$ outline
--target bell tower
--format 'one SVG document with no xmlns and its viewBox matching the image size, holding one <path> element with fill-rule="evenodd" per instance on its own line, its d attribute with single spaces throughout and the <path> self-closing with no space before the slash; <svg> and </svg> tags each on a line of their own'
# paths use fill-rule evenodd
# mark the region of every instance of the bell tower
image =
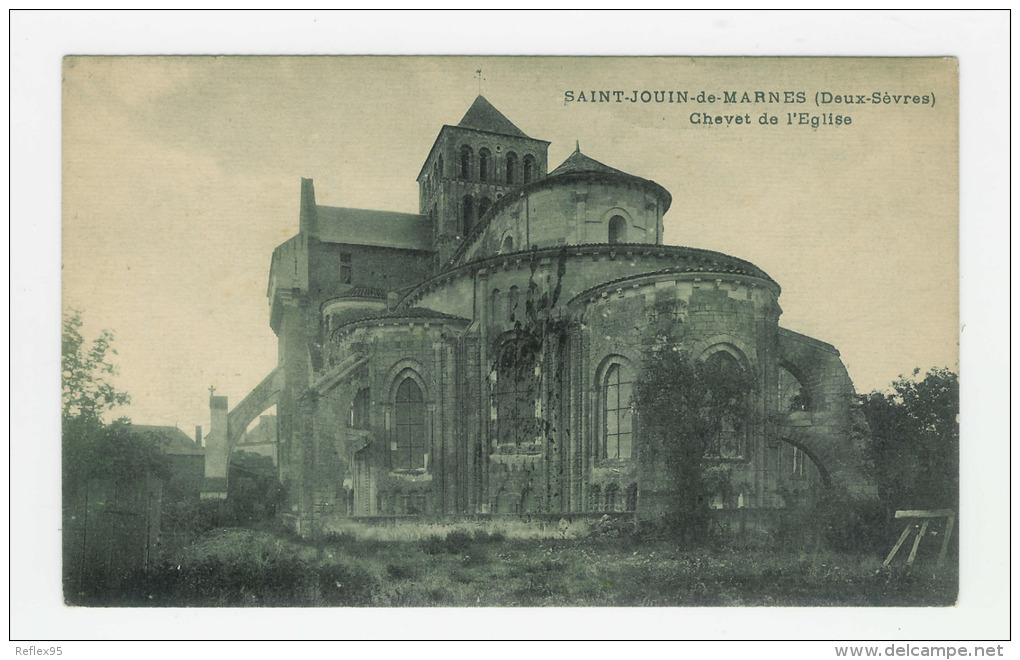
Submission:
<svg viewBox="0 0 1020 660">
<path fill-rule="evenodd" d="M 429 217 L 434 228 L 435 250 L 443 268 L 460 243 L 485 216 L 491 205 L 508 191 L 545 177 L 548 170 L 547 153 L 549 142 L 529 137 L 509 120 L 486 99 L 479 94 L 458 125 L 443 125 L 419 174 L 419 213 Z"/>
</svg>

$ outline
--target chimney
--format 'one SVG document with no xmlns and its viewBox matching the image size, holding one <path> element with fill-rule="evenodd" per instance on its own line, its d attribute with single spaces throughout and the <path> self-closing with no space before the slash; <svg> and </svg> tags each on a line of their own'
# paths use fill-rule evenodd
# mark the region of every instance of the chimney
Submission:
<svg viewBox="0 0 1020 660">
<path fill-rule="evenodd" d="M 195 442 L 197 447 L 202 447 L 202 425 L 195 425 Z"/>
</svg>

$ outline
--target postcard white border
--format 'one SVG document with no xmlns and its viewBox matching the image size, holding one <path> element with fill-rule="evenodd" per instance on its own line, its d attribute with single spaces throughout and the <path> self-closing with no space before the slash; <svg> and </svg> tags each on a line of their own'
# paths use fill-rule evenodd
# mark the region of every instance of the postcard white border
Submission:
<svg viewBox="0 0 1020 660">
<path fill-rule="evenodd" d="M 1009 635 L 1009 479 L 999 460 L 1008 441 L 1005 356 L 1008 351 L 1008 252 L 1009 14 L 974 12 L 727 12 L 665 13 L 551 12 L 446 14 L 290 12 L 277 13 L 17 12 L 10 16 L 11 86 L 11 396 L 11 638 L 16 639 L 144 638 L 169 639 L 459 638 L 595 639 L 601 637 L 697 639 L 724 619 L 730 639 L 1000 639 Z M 957 608 L 903 609 L 798 609 L 430 610 L 342 610 L 160 610 L 86 610 L 59 605 L 59 492 L 59 372 L 57 356 L 60 301 L 60 59 L 67 54 L 257 54 L 394 54 L 958 56 L 961 72 L 961 337 L 964 529 L 961 599 Z"/>
</svg>

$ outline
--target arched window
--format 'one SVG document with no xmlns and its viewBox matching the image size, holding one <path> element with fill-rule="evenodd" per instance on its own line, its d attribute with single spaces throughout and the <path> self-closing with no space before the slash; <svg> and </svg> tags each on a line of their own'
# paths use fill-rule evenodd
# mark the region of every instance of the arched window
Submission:
<svg viewBox="0 0 1020 660">
<path fill-rule="evenodd" d="M 444 160 L 442 154 L 439 154 L 436 163 L 435 168 L 435 172 L 437 181 L 443 176 L 444 172 Z"/>
<path fill-rule="evenodd" d="M 503 320 L 503 314 L 502 299 L 500 290 L 498 288 L 493 290 L 491 297 L 490 316 L 490 323 L 497 324 L 501 324 Z"/>
<path fill-rule="evenodd" d="M 486 197 L 484 197 L 479 201 L 478 208 L 478 218 L 482 218 L 491 206 L 493 201 Z"/>
<path fill-rule="evenodd" d="M 483 182 L 489 181 L 490 175 L 490 171 L 491 155 L 489 150 L 483 147 L 479 152 L 479 180 Z"/>
<path fill-rule="evenodd" d="M 509 496 L 505 488 L 501 487 L 497 490 L 493 505 L 493 513 L 509 513 L 510 511 Z"/>
<path fill-rule="evenodd" d="M 501 249 L 501 253 L 505 253 L 504 254 L 512 252 L 513 248 L 513 240 L 511 236 L 506 236 L 503 241 Z"/>
<path fill-rule="evenodd" d="M 625 218 L 619 215 L 614 215 L 609 222 L 609 228 L 608 241 L 610 244 L 626 242 L 627 226 L 627 222 Z"/>
<path fill-rule="evenodd" d="M 514 184 L 516 175 L 517 155 L 513 152 L 508 152 L 506 156 L 506 173 L 505 180 L 507 184 Z"/>
<path fill-rule="evenodd" d="M 473 155 L 472 149 L 469 146 L 465 145 L 461 147 L 460 154 L 460 178 L 468 181 L 471 177 L 472 154 Z"/>
<path fill-rule="evenodd" d="M 517 286 L 511 286 L 508 295 L 507 318 L 512 323 L 522 315 L 518 309 L 519 301 L 519 290 Z"/>
<path fill-rule="evenodd" d="M 473 225 L 474 219 L 473 201 L 472 196 L 468 195 L 463 197 L 461 206 L 462 222 L 462 235 L 467 237 Z"/>
<path fill-rule="evenodd" d="M 532 494 L 532 489 L 527 486 L 521 491 L 518 514 L 533 513 L 534 504 Z"/>
<path fill-rule="evenodd" d="M 530 155 L 526 155 L 523 160 L 523 183 L 527 184 L 531 182 L 535 174 L 535 161 L 534 157 Z"/>
<path fill-rule="evenodd" d="M 349 427 L 356 429 L 369 429 L 369 418 L 370 392 L 368 388 L 364 388 L 357 392 L 352 402 L 349 418 Z"/>
<path fill-rule="evenodd" d="M 397 388 L 394 404 L 394 417 L 393 440 L 391 445 L 392 455 L 392 467 L 396 469 L 421 469 L 426 467 L 426 458 L 425 408 L 421 389 L 412 378 L 406 377 Z"/>
<path fill-rule="evenodd" d="M 535 414 L 538 386 L 538 381 L 533 368 L 525 367 L 517 360 L 514 343 L 510 342 L 504 346 L 497 359 L 493 392 L 496 423 L 496 442 L 501 445 L 518 445 L 534 442 L 537 430 Z"/>
<path fill-rule="evenodd" d="M 706 455 L 715 458 L 739 459 L 744 456 L 747 428 L 741 419 L 728 418 L 723 420 L 722 428 L 711 440 Z M 737 359 L 731 354 L 723 349 L 714 353 L 707 360 L 716 366 L 725 377 L 739 378 L 743 376 L 743 369 Z"/>
<path fill-rule="evenodd" d="M 613 363 L 606 371 L 603 383 L 603 427 L 601 457 L 612 459 L 631 459 L 633 439 L 633 419 L 630 401 L 631 397 L 632 380 L 629 367 L 620 363 Z"/>
</svg>

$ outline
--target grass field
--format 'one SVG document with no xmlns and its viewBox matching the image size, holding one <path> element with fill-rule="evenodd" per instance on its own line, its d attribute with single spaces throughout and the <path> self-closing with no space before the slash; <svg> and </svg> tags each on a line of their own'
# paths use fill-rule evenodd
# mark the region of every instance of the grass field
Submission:
<svg viewBox="0 0 1020 660">
<path fill-rule="evenodd" d="M 105 605 L 194 606 L 452 606 L 457 607 L 550 606 L 950 606 L 956 601 L 957 577 L 955 569 L 934 569 L 931 557 L 924 557 L 909 571 L 905 566 L 881 567 L 881 557 L 821 552 L 807 552 L 720 545 L 682 551 L 667 540 L 644 540 L 630 536 L 598 536 L 552 526 L 524 536 L 497 529 L 415 526 L 416 533 L 383 528 L 335 533 L 314 544 L 253 530 L 231 529 L 211 531 L 186 549 L 178 560 L 131 580 L 130 587 L 103 600 Z"/>
</svg>

